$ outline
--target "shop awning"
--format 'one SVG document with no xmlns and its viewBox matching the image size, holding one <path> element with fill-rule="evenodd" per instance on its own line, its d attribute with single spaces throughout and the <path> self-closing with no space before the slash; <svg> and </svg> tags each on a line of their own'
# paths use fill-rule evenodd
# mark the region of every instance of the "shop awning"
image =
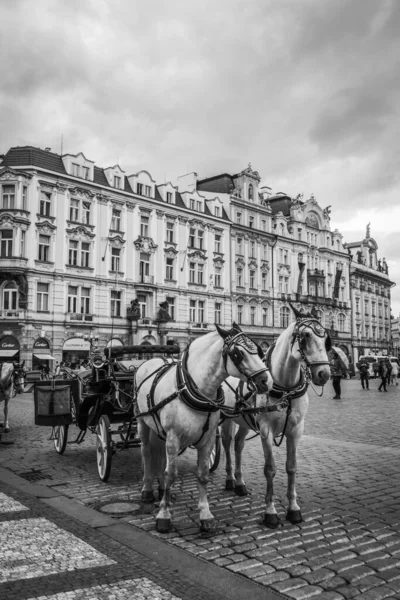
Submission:
<svg viewBox="0 0 400 600">
<path fill-rule="evenodd" d="M 34 353 L 34 356 L 40 360 L 55 360 L 54 357 L 49 354 L 39 354 Z"/>
<path fill-rule="evenodd" d="M 0 348 L 0 358 L 11 357 L 18 353 L 18 350 L 1 350 Z"/>
</svg>

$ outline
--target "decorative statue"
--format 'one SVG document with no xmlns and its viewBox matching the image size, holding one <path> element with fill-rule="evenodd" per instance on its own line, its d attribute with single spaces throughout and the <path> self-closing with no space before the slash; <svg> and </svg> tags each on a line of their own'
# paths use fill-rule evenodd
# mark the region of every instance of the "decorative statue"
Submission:
<svg viewBox="0 0 400 600">
<path fill-rule="evenodd" d="M 362 254 L 361 250 L 358 250 L 356 254 L 357 254 L 357 262 L 361 264 L 362 264 Z"/>
<path fill-rule="evenodd" d="M 140 318 L 141 314 L 140 309 L 139 302 L 137 298 L 136 298 L 132 300 L 130 305 L 127 309 L 127 318 L 130 320 L 137 320 Z"/>
<path fill-rule="evenodd" d="M 380 259 L 379 258 L 377 265 L 377 269 L 380 273 L 382 270 L 382 263 Z"/>
<path fill-rule="evenodd" d="M 325 208 L 324 207 L 323 214 L 324 218 L 328 219 L 329 218 L 330 218 L 331 209 L 331 205 L 330 205 Z"/>
<path fill-rule="evenodd" d="M 367 227 L 366 228 L 366 237 L 367 239 L 370 238 L 370 227 L 371 223 L 368 223 Z"/>
<path fill-rule="evenodd" d="M 382 271 L 386 274 L 388 274 L 388 266 L 386 262 L 386 260 L 387 259 L 383 258 L 382 265 Z"/>
<path fill-rule="evenodd" d="M 170 315 L 168 311 L 169 306 L 167 301 L 164 301 L 159 304 L 160 308 L 157 315 L 157 319 L 155 319 L 159 322 L 167 322 L 172 320 Z"/>
</svg>

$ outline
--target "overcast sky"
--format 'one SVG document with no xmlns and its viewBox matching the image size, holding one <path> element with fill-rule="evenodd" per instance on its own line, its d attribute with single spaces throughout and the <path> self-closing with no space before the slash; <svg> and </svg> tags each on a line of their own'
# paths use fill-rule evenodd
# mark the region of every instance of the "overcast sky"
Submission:
<svg viewBox="0 0 400 600">
<path fill-rule="evenodd" d="M 378 242 L 380 258 L 386 257 L 392 279 L 399 284 L 391 293 L 394 316 L 400 314 L 400 271 L 399 248 L 400 212 L 400 39 L 400 0 L 0 0 L 1 35 L 0 40 L 0 109 L 1 153 L 11 146 L 30 144 L 60 152 L 62 134 L 64 152 L 82 152 L 102 168 L 119 163 L 128 175 L 145 167 L 159 183 L 193 170 L 203 178 L 222 172 L 236 173 L 251 163 L 274 192 L 303 193 L 306 200 L 313 193 L 322 207 L 332 205 L 332 228 L 339 228 L 347 242 L 364 238 L 367 224 L 371 221 L 371 236 Z"/>
</svg>

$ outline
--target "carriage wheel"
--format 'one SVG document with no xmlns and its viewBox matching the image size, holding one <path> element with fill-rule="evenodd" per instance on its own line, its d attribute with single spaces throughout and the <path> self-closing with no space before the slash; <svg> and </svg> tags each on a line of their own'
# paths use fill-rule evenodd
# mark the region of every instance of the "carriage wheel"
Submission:
<svg viewBox="0 0 400 600">
<path fill-rule="evenodd" d="M 220 433 L 219 428 L 217 430 L 215 442 L 214 446 L 210 455 L 209 462 L 209 471 L 211 472 L 215 471 L 218 467 L 220 461 L 221 447 Z"/>
<path fill-rule="evenodd" d="M 110 422 L 107 415 L 101 415 L 96 430 L 97 438 L 96 442 L 97 450 L 97 464 L 99 476 L 102 481 L 106 482 L 109 478 L 111 470 L 112 450 L 110 427 Z"/>
<path fill-rule="evenodd" d="M 63 454 L 66 448 L 67 443 L 68 439 L 68 432 L 69 426 L 68 424 L 62 425 L 54 427 L 54 445 L 56 450 L 58 454 Z"/>
</svg>

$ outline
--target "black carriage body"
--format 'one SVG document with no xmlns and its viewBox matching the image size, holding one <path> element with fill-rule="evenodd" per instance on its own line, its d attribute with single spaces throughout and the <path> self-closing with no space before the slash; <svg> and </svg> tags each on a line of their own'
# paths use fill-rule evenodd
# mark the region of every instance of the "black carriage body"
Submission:
<svg viewBox="0 0 400 600">
<path fill-rule="evenodd" d="M 69 424 L 73 422 L 73 416 L 79 410 L 80 400 L 80 383 L 76 380 L 42 380 L 34 382 L 35 425 L 52 427 Z"/>
</svg>

